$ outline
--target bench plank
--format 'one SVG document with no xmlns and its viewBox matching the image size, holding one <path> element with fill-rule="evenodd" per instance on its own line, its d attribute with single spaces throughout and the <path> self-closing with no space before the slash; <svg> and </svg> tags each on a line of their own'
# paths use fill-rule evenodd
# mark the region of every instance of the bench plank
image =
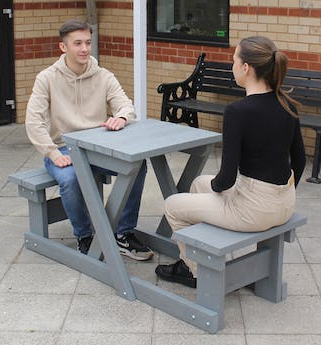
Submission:
<svg viewBox="0 0 321 345">
<path fill-rule="evenodd" d="M 12 174 L 8 176 L 8 181 L 16 184 L 27 188 L 34 191 L 44 189 L 56 185 L 57 183 L 48 173 L 45 168 L 41 168 L 35 169 L 24 171 L 20 171 Z"/>
<path fill-rule="evenodd" d="M 300 226 L 306 224 L 307 218 L 296 213 L 294 213 L 288 222 L 280 226 L 272 228 L 266 231 L 256 232 L 238 232 L 229 230 L 204 223 L 196 224 L 174 232 L 172 237 L 173 239 L 215 255 L 220 256 L 230 253 L 234 251 L 281 234 Z"/>
</svg>

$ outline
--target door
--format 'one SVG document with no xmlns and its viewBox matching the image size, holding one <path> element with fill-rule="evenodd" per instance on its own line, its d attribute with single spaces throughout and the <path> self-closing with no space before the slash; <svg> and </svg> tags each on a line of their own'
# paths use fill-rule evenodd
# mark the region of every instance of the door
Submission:
<svg viewBox="0 0 321 345">
<path fill-rule="evenodd" d="M 15 122 L 15 86 L 14 63 L 14 48 L 13 25 L 13 0 L 1 0 L 0 3 L 0 125 Z"/>
</svg>

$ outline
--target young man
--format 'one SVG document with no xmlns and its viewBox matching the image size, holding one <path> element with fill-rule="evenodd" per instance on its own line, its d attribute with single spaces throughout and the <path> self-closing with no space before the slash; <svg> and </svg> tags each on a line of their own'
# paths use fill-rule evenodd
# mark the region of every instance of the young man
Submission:
<svg viewBox="0 0 321 345">
<path fill-rule="evenodd" d="M 36 148 L 44 157 L 44 164 L 49 174 L 58 181 L 63 205 L 73 227 L 74 233 L 78 241 L 78 248 L 82 253 L 87 254 L 92 240 L 92 223 L 88 214 L 67 147 L 61 138 L 62 133 L 103 126 L 108 130 L 121 130 L 128 123 L 134 121 L 136 117 L 132 103 L 123 90 L 114 75 L 106 69 L 99 67 L 96 59 L 91 56 L 91 29 L 88 24 L 77 20 L 69 20 L 60 27 L 59 32 L 61 40 L 59 44 L 62 54 L 58 61 L 38 74 L 27 106 L 26 121 L 26 128 L 29 138 Z M 127 203 L 121 216 L 117 229 L 116 239 L 121 253 L 137 260 L 148 260 L 153 256 L 153 252 L 137 240 L 133 231 L 137 224 L 139 208 L 147 169 L 144 161 L 134 184 Z M 103 173 L 115 175 L 112 171 L 105 170 Z M 107 119 L 107 109 L 113 116 Z"/>
</svg>

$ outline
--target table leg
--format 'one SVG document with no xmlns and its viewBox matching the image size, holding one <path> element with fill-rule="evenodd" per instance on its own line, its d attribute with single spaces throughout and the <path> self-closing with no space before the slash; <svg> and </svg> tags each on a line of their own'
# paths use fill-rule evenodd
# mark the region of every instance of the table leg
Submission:
<svg viewBox="0 0 321 345">
<path fill-rule="evenodd" d="M 176 187 L 169 165 L 164 154 L 156 157 L 151 157 L 151 162 L 161 190 L 164 199 L 173 194 L 180 192 L 189 192 L 189 189 L 192 182 L 202 171 L 210 153 L 213 145 L 205 145 L 203 146 L 183 151 L 190 155 L 190 156 L 185 166 L 178 183 Z M 164 216 L 163 217 L 157 229 L 156 233 L 167 237 L 171 237 L 172 231 Z"/>
<path fill-rule="evenodd" d="M 129 279 L 127 272 L 125 268 L 116 243 L 113 232 L 113 228 L 108 218 L 110 215 L 113 224 L 118 217 L 118 213 L 114 214 L 115 211 L 112 206 L 108 216 L 107 216 L 89 163 L 85 151 L 75 146 L 71 146 L 71 155 L 79 183 L 96 232 L 97 239 L 105 257 L 106 263 L 111 269 L 114 286 L 118 291 L 121 296 L 133 301 L 136 297 Z M 129 194 L 131 187 L 134 182 L 139 170 L 140 164 L 134 164 L 134 168 L 129 175 L 120 179 L 127 185 L 122 187 L 122 190 L 117 189 L 120 183 L 117 183 L 112 195 L 123 193 L 128 194 L 123 196 L 123 201 L 119 195 L 119 199 L 114 204 L 111 200 L 109 204 L 115 206 L 122 206 L 126 201 Z"/>
</svg>

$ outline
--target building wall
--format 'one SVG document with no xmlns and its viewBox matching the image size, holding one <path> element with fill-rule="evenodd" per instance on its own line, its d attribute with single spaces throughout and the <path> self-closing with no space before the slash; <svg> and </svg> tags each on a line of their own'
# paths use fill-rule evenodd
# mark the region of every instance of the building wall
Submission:
<svg viewBox="0 0 321 345">
<path fill-rule="evenodd" d="M 185 79 L 192 71 L 199 53 L 205 52 L 210 60 L 231 62 L 235 46 L 240 39 L 252 35 L 265 35 L 273 39 L 278 47 L 288 55 L 290 68 L 321 70 L 321 0 L 230 0 L 230 48 L 212 47 L 208 46 L 158 42 L 148 42 L 148 71 L 147 80 L 148 86 L 147 97 L 149 117 L 160 118 L 161 97 L 156 90 L 160 83 Z M 68 18 L 86 19 L 85 1 L 14 0 L 14 7 L 17 112 L 17 122 L 24 122 L 26 104 L 30 94 L 36 73 L 51 64 L 60 55 L 57 36 L 59 25 Z M 96 1 L 99 18 L 99 36 L 100 64 L 113 71 L 129 96 L 133 99 L 133 16 L 133 3 L 129 1 L 106 1 Z M 200 127 L 213 130 L 221 130 L 221 117 L 205 115 L 200 115 Z M 313 154 L 314 138 L 314 130 L 302 129 L 308 153 Z M 234 99 L 226 97 L 220 97 L 221 102 L 230 102 Z M 321 116 L 321 109 L 308 109 Z"/>
</svg>

